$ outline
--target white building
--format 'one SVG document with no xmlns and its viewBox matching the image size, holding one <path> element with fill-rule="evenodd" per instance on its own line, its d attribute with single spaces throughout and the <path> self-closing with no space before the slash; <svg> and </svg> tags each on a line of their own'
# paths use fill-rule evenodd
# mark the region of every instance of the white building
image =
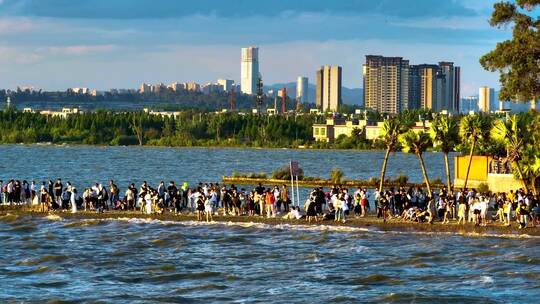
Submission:
<svg viewBox="0 0 540 304">
<path fill-rule="evenodd" d="M 217 82 L 217 84 L 222 86 L 223 87 L 223 91 L 228 92 L 230 92 L 234 84 L 234 80 L 226 79 L 218 79 Z"/>
<path fill-rule="evenodd" d="M 250 95 L 256 94 L 257 88 L 257 84 L 259 76 L 259 68 L 258 47 L 249 47 L 241 49 L 241 87 L 242 93 Z"/>
<path fill-rule="evenodd" d="M 308 103 L 308 79 L 309 78 L 300 76 L 297 80 L 296 95 L 297 100 L 301 103 Z"/>
<path fill-rule="evenodd" d="M 71 88 L 71 91 L 76 94 L 89 94 L 90 91 L 89 88 L 83 87 L 74 87 L 76 88 Z"/>
<path fill-rule="evenodd" d="M 484 87 L 480 87 L 479 91 L 478 106 L 479 111 L 482 112 L 489 113 L 491 109 L 491 104 L 496 101 L 495 100 L 495 92 L 493 88 L 490 88 L 486 86 L 482 86 Z"/>
<path fill-rule="evenodd" d="M 210 83 L 208 83 L 201 86 L 201 91 L 205 94 L 207 95 L 213 93 L 219 93 L 224 91 L 222 85 L 218 84 Z"/>
</svg>

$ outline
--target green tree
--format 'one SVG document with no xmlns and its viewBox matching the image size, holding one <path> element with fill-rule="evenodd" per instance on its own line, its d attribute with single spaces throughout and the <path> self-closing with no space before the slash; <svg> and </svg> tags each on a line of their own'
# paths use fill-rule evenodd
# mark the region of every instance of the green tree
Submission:
<svg viewBox="0 0 540 304">
<path fill-rule="evenodd" d="M 518 115 L 514 114 L 507 117 L 507 120 L 499 120 L 495 121 L 491 134 L 492 138 L 505 144 L 509 160 L 513 163 L 513 167 L 517 170 L 518 176 L 520 180 L 523 184 L 526 191 L 528 192 L 529 190 L 528 184 L 524 177 L 523 170 L 520 163 L 522 156 L 523 150 L 530 139 L 530 135 L 528 131 L 528 124 L 531 122 L 527 115 Z"/>
<path fill-rule="evenodd" d="M 463 141 L 470 141 L 470 149 L 468 163 L 465 180 L 463 187 L 466 188 L 467 186 L 470 170 L 472 162 L 472 158 L 478 143 L 481 140 L 488 141 L 490 133 L 492 124 L 492 120 L 489 116 L 482 114 L 476 114 L 474 115 L 469 115 L 465 116 L 461 119 L 460 128 L 460 135 Z"/>
<path fill-rule="evenodd" d="M 429 134 L 423 131 L 417 132 L 410 130 L 403 134 L 399 137 L 402 147 L 402 151 L 406 153 L 413 153 L 418 157 L 429 197 L 430 204 L 433 196 L 430 183 L 428 175 L 423 157 L 423 154 L 432 144 L 431 138 Z"/>
<path fill-rule="evenodd" d="M 407 126 L 401 123 L 400 119 L 394 118 L 389 119 L 385 120 L 381 128 L 380 134 L 380 138 L 384 143 L 386 147 L 386 151 L 384 157 L 380 175 L 380 179 L 378 191 L 381 192 L 383 188 L 384 182 L 388 159 L 391 152 L 394 152 L 398 145 L 399 141 L 399 136 L 407 130 Z"/>
<path fill-rule="evenodd" d="M 512 25 L 512 38 L 498 43 L 494 49 L 480 58 L 480 63 L 487 71 L 499 71 L 501 87 L 499 98 L 503 100 L 524 101 L 531 101 L 531 108 L 535 109 L 537 100 L 540 95 L 540 15 L 533 12 L 540 4 L 540 0 L 517 0 L 513 3 L 504 1 L 496 3 L 490 21 L 490 25 L 499 28 Z"/>
<path fill-rule="evenodd" d="M 455 146 L 459 143 L 459 127 L 457 119 L 453 117 L 445 115 L 438 115 L 434 120 L 432 125 L 430 129 L 430 134 L 433 141 L 434 148 L 438 149 L 439 151 L 443 152 L 445 165 L 447 184 L 448 191 L 451 191 L 452 187 L 451 180 L 449 162 L 449 153 L 453 151 Z"/>
</svg>

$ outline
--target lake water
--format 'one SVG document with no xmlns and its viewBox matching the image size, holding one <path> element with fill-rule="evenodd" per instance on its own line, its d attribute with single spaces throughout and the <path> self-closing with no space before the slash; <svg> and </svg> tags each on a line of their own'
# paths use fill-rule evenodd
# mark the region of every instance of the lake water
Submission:
<svg viewBox="0 0 540 304">
<path fill-rule="evenodd" d="M 471 237 L 448 234 L 403 233 L 351 228 L 268 226 L 261 224 L 201 224 L 193 222 L 177 223 L 152 220 L 66 220 L 53 215 L 43 219 L 9 215 L 0 217 L 0 302 L 43 302 L 52 301 L 126 303 L 327 303 L 331 302 L 352 303 L 536 303 L 540 293 L 540 239 L 526 238 L 476 236 Z M 295 158 L 309 176 L 327 176 L 332 167 L 340 167 L 348 178 L 367 178 L 378 175 L 383 156 L 381 152 L 286 150 L 110 147 L 73 147 L 1 145 L 0 179 L 17 178 L 39 181 L 59 177 L 71 181 L 79 188 L 114 178 L 123 189 L 130 182 L 169 180 L 194 182 L 215 181 L 235 171 L 272 171 Z M 412 155 L 397 153 L 391 157 L 388 169 L 389 177 L 407 173 L 413 181 L 422 181 L 417 159 Z M 425 157 L 431 177 L 445 177 L 441 153 L 427 153 Z"/>
<path fill-rule="evenodd" d="M 383 151 L 290 150 L 286 149 L 186 148 L 116 147 L 15 145 L 0 145 L 0 178 L 4 180 L 13 178 L 40 181 L 62 177 L 65 181 L 69 180 L 80 188 L 98 182 L 106 184 L 109 179 L 114 179 L 120 187 L 125 188 L 129 182 L 135 182 L 138 186 L 144 179 L 155 186 L 161 180 L 187 181 L 191 184 L 201 182 L 217 182 L 225 175 L 231 175 L 235 170 L 241 172 L 265 172 L 269 174 L 275 170 L 289 163 L 291 159 L 297 160 L 307 176 L 328 177 L 333 167 L 343 170 L 346 179 L 367 179 L 379 176 L 384 155 Z M 388 178 L 400 175 L 408 175 L 411 181 L 419 182 L 423 180 L 418 160 L 414 155 L 397 152 L 390 156 L 387 172 Z M 445 171 L 442 153 L 429 152 L 424 155 L 430 178 L 438 177 L 445 181 Z M 453 160 L 449 165 L 453 169 Z"/>
<path fill-rule="evenodd" d="M 101 300 L 107 303 L 408 303 L 536 303 L 540 292 L 540 240 L 535 238 L 520 239 L 489 237 L 467 237 L 448 234 L 421 234 L 384 232 L 350 228 L 328 229 L 317 227 L 267 226 L 263 224 L 210 224 L 163 222 L 154 220 L 61 220 L 56 216 L 34 219 L 9 215 L 0 218 L 0 286 L 0 302 L 34 302 L 59 301 L 96 303 Z"/>
</svg>

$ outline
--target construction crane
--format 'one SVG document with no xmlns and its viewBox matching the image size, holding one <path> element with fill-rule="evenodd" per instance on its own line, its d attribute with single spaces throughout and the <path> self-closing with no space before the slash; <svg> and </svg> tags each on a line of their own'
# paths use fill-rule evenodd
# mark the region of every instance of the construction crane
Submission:
<svg viewBox="0 0 540 304">
<path fill-rule="evenodd" d="M 230 101 L 229 99 L 230 105 L 230 110 L 233 111 L 234 111 L 235 107 L 234 92 L 234 87 L 231 87 L 230 94 Z"/>
</svg>

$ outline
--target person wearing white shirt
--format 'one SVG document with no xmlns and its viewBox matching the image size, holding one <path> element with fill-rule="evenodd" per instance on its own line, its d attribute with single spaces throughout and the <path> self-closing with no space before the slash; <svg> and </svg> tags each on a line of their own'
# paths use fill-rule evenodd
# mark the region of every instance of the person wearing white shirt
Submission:
<svg viewBox="0 0 540 304">
<path fill-rule="evenodd" d="M 71 213 L 77 213 L 77 205 L 78 195 L 77 191 L 73 186 L 71 189 L 70 203 L 71 205 Z"/>
</svg>

